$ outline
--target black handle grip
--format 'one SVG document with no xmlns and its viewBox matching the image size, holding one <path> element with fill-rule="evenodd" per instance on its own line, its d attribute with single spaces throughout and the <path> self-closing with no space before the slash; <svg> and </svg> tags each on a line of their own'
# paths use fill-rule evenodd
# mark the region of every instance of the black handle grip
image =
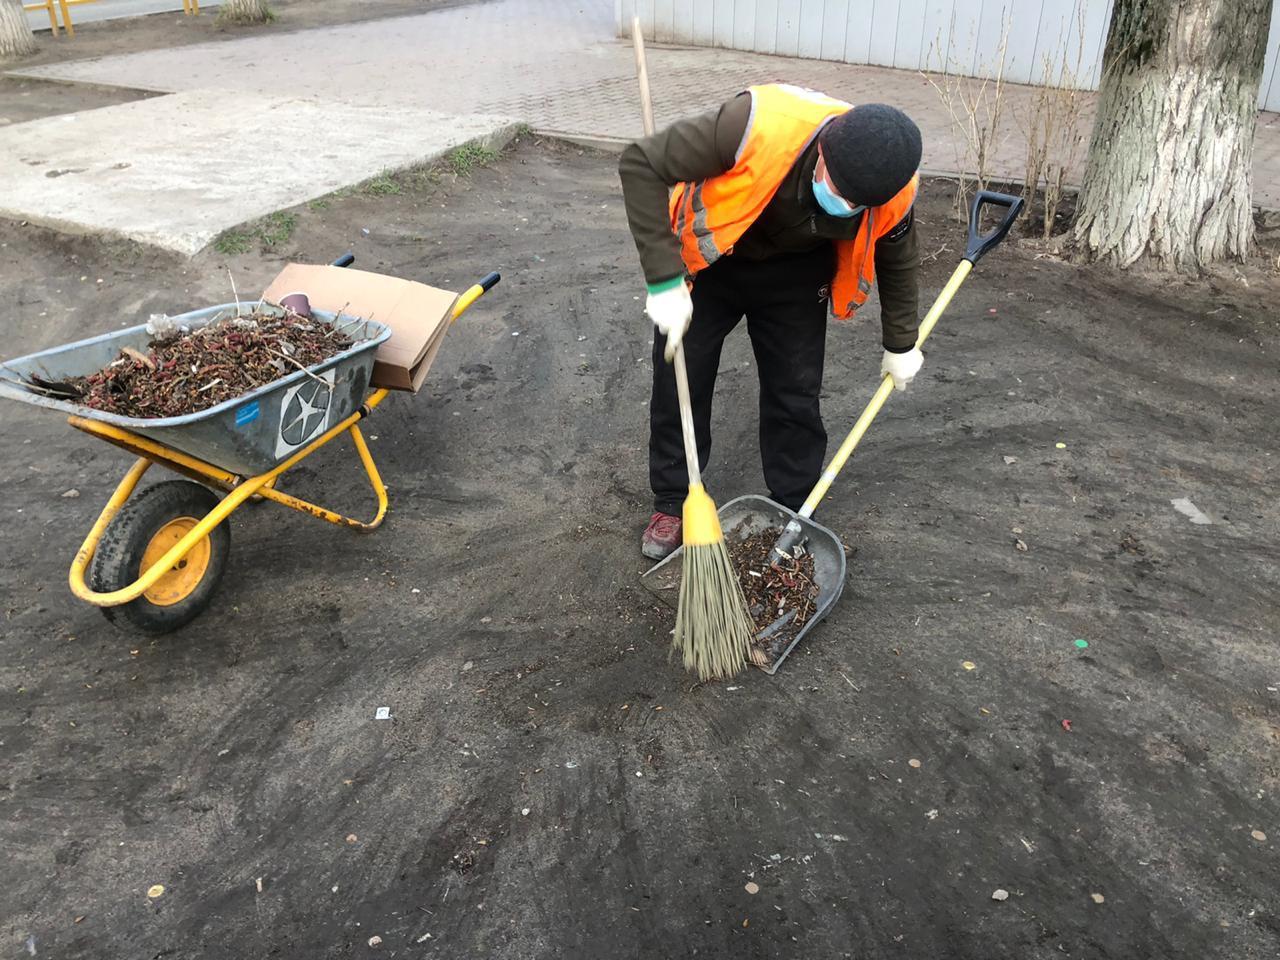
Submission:
<svg viewBox="0 0 1280 960">
<path fill-rule="evenodd" d="M 348 251 L 333 261 L 331 265 L 335 267 L 345 268 L 351 265 L 355 261 L 355 257 L 353 253 Z"/>
<path fill-rule="evenodd" d="M 486 275 L 479 281 L 479 285 L 483 290 L 487 292 L 500 282 L 501 276 L 499 272 L 494 271 Z"/>
<path fill-rule="evenodd" d="M 982 189 L 975 197 L 970 214 L 967 244 L 964 259 L 975 265 L 984 256 L 1004 239 L 1016 219 L 1023 209 L 1025 201 L 1021 198 Z M 986 234 L 979 233 L 983 207 L 989 204 L 1007 208 L 1002 220 L 990 231 Z"/>
</svg>

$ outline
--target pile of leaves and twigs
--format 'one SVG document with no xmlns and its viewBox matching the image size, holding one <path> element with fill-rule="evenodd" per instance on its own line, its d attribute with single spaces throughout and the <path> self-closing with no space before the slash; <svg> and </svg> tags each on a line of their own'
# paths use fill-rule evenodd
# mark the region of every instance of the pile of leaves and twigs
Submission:
<svg viewBox="0 0 1280 960">
<path fill-rule="evenodd" d="M 775 662 L 815 612 L 819 589 L 814 577 L 814 558 L 810 553 L 797 551 L 797 556 L 772 563 L 772 548 L 784 531 L 778 528 L 770 528 L 741 540 L 729 539 L 728 548 L 752 618 L 759 633 L 779 619 L 793 614 L 783 626 L 770 636 L 762 640 L 758 638 L 752 652 L 752 661 L 765 667 Z"/>
<path fill-rule="evenodd" d="M 248 315 L 216 321 L 192 332 L 165 336 L 153 340 L 147 353 L 127 347 L 103 370 L 59 384 L 74 401 L 101 411 L 136 418 L 165 418 L 197 412 L 243 395 L 295 371 L 304 370 L 350 348 L 354 340 L 327 322 L 287 312 L 281 315 L 258 310 Z"/>
</svg>

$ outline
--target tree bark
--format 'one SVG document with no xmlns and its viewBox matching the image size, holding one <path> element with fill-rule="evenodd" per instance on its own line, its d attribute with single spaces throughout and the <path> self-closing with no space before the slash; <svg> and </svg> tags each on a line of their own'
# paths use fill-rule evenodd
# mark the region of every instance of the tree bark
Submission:
<svg viewBox="0 0 1280 960">
<path fill-rule="evenodd" d="M 241 23 L 263 23 L 273 18 L 265 0 L 224 0 L 220 12 L 220 17 L 226 20 Z"/>
<path fill-rule="evenodd" d="M 1194 271 L 1216 260 L 1247 257 L 1253 237 L 1251 169 L 1260 84 L 1273 0 L 1116 0 L 1105 50 L 1099 103 L 1074 230 L 1078 256 L 1126 266 L 1145 260 L 1165 269 Z"/>
<path fill-rule="evenodd" d="M 21 0 L 0 0 L 0 60 L 28 56 L 38 51 L 34 36 L 28 24 L 26 14 L 22 6 Z"/>
</svg>

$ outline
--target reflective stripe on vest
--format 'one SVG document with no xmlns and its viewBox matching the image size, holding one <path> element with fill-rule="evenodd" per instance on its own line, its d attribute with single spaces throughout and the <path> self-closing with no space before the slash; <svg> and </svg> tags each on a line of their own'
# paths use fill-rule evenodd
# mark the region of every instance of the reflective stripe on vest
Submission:
<svg viewBox="0 0 1280 960">
<path fill-rule="evenodd" d="M 730 250 L 768 205 L 788 173 L 827 121 L 852 108 L 848 103 L 792 85 L 770 84 L 749 88 L 752 101 L 749 121 L 733 167 L 724 173 L 700 182 L 680 184 L 672 193 L 670 207 L 671 225 L 680 243 L 681 254 L 688 272 L 694 276 Z M 886 204 L 867 210 L 854 240 L 837 242 L 836 272 L 832 284 L 831 312 L 838 318 L 847 319 L 866 299 L 874 279 L 874 250 L 877 239 L 900 222 L 910 208 L 917 190 L 916 177 Z"/>
</svg>

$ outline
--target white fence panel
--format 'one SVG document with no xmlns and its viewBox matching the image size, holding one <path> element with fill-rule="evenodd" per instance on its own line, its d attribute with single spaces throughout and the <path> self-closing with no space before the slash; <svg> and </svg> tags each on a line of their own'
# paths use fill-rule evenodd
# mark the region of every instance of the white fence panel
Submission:
<svg viewBox="0 0 1280 960">
<path fill-rule="evenodd" d="M 776 54 L 783 56 L 798 56 L 799 46 L 801 4 L 800 0 L 783 0 L 778 6 L 776 29 Z"/>
<path fill-rule="evenodd" d="M 759 52 L 771 54 L 777 52 L 777 21 L 778 9 L 780 0 L 756 0 L 755 9 L 755 31 L 756 45 L 752 48 Z"/>
<path fill-rule="evenodd" d="M 756 27 L 756 0 L 735 0 L 734 8 L 733 37 L 733 49 L 753 49 Z"/>
<path fill-rule="evenodd" d="M 714 37 L 714 45 L 720 47 L 732 47 L 734 35 L 734 0 L 715 0 L 713 17 Z"/>
<path fill-rule="evenodd" d="M 847 15 L 847 22 L 845 34 L 845 50 L 844 61 L 852 63 L 871 63 L 871 39 L 874 32 L 874 4 L 859 0 L 853 0 Z"/>
<path fill-rule="evenodd" d="M 952 21 L 955 16 L 957 6 L 965 5 L 962 0 L 960 4 L 953 0 L 930 0 L 925 5 L 919 29 L 919 52 L 916 65 L 916 69 L 925 69 L 931 58 L 935 59 L 938 54 L 948 58 L 953 57 Z"/>
<path fill-rule="evenodd" d="M 849 0 L 825 0 L 823 9 L 821 49 L 818 55 L 820 59 L 835 60 L 846 60 L 846 42 L 848 34 L 849 10 L 850 4 Z"/>
<path fill-rule="evenodd" d="M 905 69 L 915 69 L 919 68 L 922 37 L 920 27 L 924 14 L 927 0 L 897 0 L 897 20 L 895 34 L 893 59 L 889 65 Z"/>
<path fill-rule="evenodd" d="M 653 0 L 654 16 L 654 23 L 652 35 L 656 42 L 665 43 L 671 43 L 675 41 L 675 0 Z"/>
<path fill-rule="evenodd" d="M 871 4 L 872 10 L 869 18 L 864 19 L 851 12 L 850 17 L 850 30 L 866 29 L 868 33 L 867 44 L 867 59 L 855 62 L 892 65 L 897 34 L 898 0 L 880 0 Z"/>
<path fill-rule="evenodd" d="M 690 39 L 683 42 L 689 42 L 699 46 L 712 46 L 714 42 L 714 31 L 713 27 L 714 13 L 714 0 L 695 0 L 692 4 L 694 15 L 693 31 Z"/>
<path fill-rule="evenodd" d="M 906 69 L 948 70 L 978 76 L 992 76 L 1000 63 L 1002 42 L 1005 78 L 1014 82 L 1042 82 L 1048 65 L 1053 81 L 1061 79 L 1063 63 L 1079 88 L 1095 89 L 1100 79 L 1105 41 L 1114 0 L 615 0 L 619 36 L 628 35 L 633 12 L 640 16 L 645 36 L 660 42 L 726 47 L 772 54 L 891 66 Z M 1280 0 L 1275 0 L 1258 103 L 1265 109 L 1280 111 Z"/>
<path fill-rule="evenodd" d="M 1267 64 L 1264 68 L 1263 80 L 1260 101 L 1264 109 L 1280 112 L 1280 0 L 1273 9 L 1269 35 Z"/>
<path fill-rule="evenodd" d="M 824 0 L 801 0 L 799 23 L 798 56 L 815 60 L 821 57 L 824 19 Z"/>
</svg>

